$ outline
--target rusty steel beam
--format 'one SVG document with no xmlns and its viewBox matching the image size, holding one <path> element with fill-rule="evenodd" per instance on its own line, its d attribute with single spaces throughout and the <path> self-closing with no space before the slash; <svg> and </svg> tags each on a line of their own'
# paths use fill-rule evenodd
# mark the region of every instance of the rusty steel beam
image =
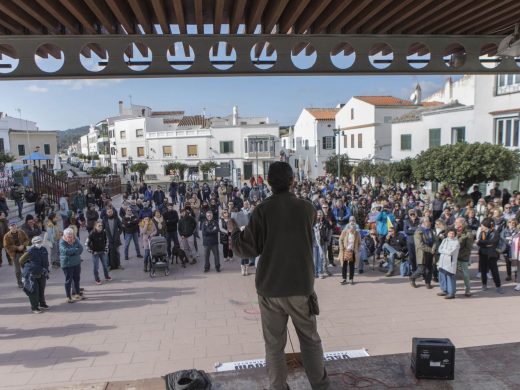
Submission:
<svg viewBox="0 0 520 390">
<path fill-rule="evenodd" d="M 245 12 L 246 0 L 234 0 L 233 6 L 232 13 L 229 25 L 230 34 L 236 34 L 238 31 L 239 26 L 243 20 L 244 12 Z"/>
<path fill-rule="evenodd" d="M 133 22 L 130 10 L 126 5 L 118 0 L 106 0 L 107 5 L 111 10 L 119 24 L 124 28 L 127 34 L 133 34 L 137 33 L 135 24 Z"/>
<path fill-rule="evenodd" d="M 72 0 L 59 0 L 62 5 L 78 20 L 85 31 L 89 34 L 97 34 L 97 29 L 94 27 L 96 23 L 96 18 L 85 4 L 86 3 L 78 1 Z"/>
<path fill-rule="evenodd" d="M 117 33 L 117 29 L 115 25 L 115 18 L 113 14 L 106 4 L 103 0 L 85 0 L 86 5 L 88 6 L 91 11 L 99 21 L 100 25 L 105 28 L 108 33 L 115 34 Z"/>
<path fill-rule="evenodd" d="M 0 1 L 0 11 L 14 20 L 21 25 L 27 30 L 34 34 L 41 34 L 43 31 L 42 26 L 38 24 L 36 20 L 27 14 L 20 8 L 13 3 L 9 1 Z"/>
<path fill-rule="evenodd" d="M 275 2 L 268 2 L 267 8 L 264 12 L 262 23 L 263 25 L 263 32 L 267 34 L 272 33 L 289 1 L 290 0 L 279 0 Z"/>
<path fill-rule="evenodd" d="M 158 23 L 161 27 L 163 34 L 168 34 L 170 33 L 170 29 L 166 14 L 165 8 L 163 0 L 151 0 L 151 4 L 155 15 L 157 19 Z"/>
<path fill-rule="evenodd" d="M 79 24 L 75 18 L 65 9 L 61 6 L 55 1 L 51 0 L 35 0 L 44 8 L 55 18 L 59 21 L 59 23 L 65 27 L 70 33 L 76 35 L 80 35 Z"/>
<path fill-rule="evenodd" d="M 311 26 L 319 16 L 326 8 L 332 0 L 312 0 L 311 4 L 309 4 L 296 22 L 296 27 L 295 32 L 298 34 L 302 34 L 306 32 Z"/>
<path fill-rule="evenodd" d="M 348 23 L 356 18 L 366 7 L 370 5 L 372 0 L 359 0 L 352 6 L 345 10 L 336 17 L 329 26 L 328 29 L 328 33 L 340 33 L 343 27 Z"/>
</svg>

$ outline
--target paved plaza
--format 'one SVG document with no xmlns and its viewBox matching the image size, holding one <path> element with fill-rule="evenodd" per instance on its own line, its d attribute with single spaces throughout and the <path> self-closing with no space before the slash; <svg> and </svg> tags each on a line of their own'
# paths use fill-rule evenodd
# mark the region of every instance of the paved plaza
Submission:
<svg viewBox="0 0 520 390">
<path fill-rule="evenodd" d="M 239 260 L 223 264 L 221 273 L 204 273 L 201 261 L 184 269 L 175 264 L 168 278 L 161 274 L 153 280 L 143 272 L 141 259 L 136 259 L 131 248 L 131 260 L 122 262 L 125 269 L 112 272 L 113 281 L 99 286 L 94 285 L 90 255 L 86 250 L 83 255 L 82 280 L 87 300 L 70 304 L 65 302 L 62 270 L 53 270 L 47 288 L 47 301 L 52 310 L 40 315 L 31 314 L 28 299 L 16 285 L 13 268 L 3 264 L 0 271 L 0 388 L 18 388 L 59 387 L 74 384 L 157 377 L 180 369 L 195 368 L 213 371 L 215 363 L 265 357 L 253 276 L 241 276 Z M 458 281 L 459 297 L 449 302 L 435 295 L 440 289 L 428 290 L 424 287 L 412 289 L 404 277 L 385 278 L 383 273 L 371 270 L 355 277 L 356 285 L 340 286 L 340 269 L 336 266 L 334 276 L 315 282 L 321 308 L 318 324 L 325 351 L 367 348 L 370 355 L 411 352 L 411 337 L 449 337 L 457 347 L 464 347 L 520 341 L 520 334 L 514 330 L 520 318 L 517 308 L 519 298 L 511 282 L 504 284 L 506 295 L 499 295 L 491 288 L 486 292 L 478 292 L 479 282 L 473 278 L 474 297 L 464 298 L 462 281 Z M 299 350 L 297 336 L 292 328 L 291 337 L 295 350 Z M 85 240 L 87 231 L 81 231 L 81 241 Z M 476 264 L 472 264 L 472 276 L 476 273 Z M 503 265 L 500 271 L 504 279 L 505 269 Z M 292 351 L 289 342 L 286 351 Z"/>
</svg>

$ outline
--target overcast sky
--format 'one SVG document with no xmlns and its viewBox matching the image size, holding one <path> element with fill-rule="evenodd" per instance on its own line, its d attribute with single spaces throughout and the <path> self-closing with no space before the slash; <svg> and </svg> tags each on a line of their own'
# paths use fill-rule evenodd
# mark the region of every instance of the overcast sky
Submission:
<svg viewBox="0 0 520 390">
<path fill-rule="evenodd" d="M 268 116 L 272 121 L 285 125 L 293 124 L 304 107 L 332 107 L 345 102 L 353 95 L 392 95 L 408 99 L 418 81 L 421 85 L 424 97 L 440 88 L 447 76 L 388 76 L 302 76 L 224 77 L 140 79 L 105 79 L 42 81 L 1 81 L 0 110 L 18 118 L 17 108 L 21 109 L 23 118 L 36 121 L 41 130 L 62 130 L 95 123 L 109 116 L 117 115 L 118 101 L 123 100 L 128 106 L 131 95 L 132 103 L 149 106 L 154 110 L 183 110 L 189 115 L 201 114 L 205 108 L 206 116 L 223 116 L 231 113 L 233 105 L 238 105 L 240 116 Z"/>
</svg>

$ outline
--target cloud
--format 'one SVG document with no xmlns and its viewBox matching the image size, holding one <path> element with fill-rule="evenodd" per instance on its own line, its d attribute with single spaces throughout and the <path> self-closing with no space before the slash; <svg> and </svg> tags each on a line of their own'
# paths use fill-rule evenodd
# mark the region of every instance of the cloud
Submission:
<svg viewBox="0 0 520 390">
<path fill-rule="evenodd" d="M 64 80 L 54 81 L 55 85 L 64 86 L 71 90 L 81 90 L 85 88 L 101 88 L 110 86 L 116 84 L 120 83 L 124 80 L 120 79 L 79 79 L 75 80 L 69 79 Z"/>
<path fill-rule="evenodd" d="M 39 86 L 35 84 L 32 84 L 26 87 L 25 86 L 25 90 L 35 93 L 44 93 L 48 91 L 48 88 L 42 87 Z"/>
</svg>

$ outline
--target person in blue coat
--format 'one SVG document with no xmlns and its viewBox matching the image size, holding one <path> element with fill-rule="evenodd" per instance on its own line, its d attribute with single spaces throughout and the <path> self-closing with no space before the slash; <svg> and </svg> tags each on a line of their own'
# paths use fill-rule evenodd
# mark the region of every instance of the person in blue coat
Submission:
<svg viewBox="0 0 520 390">
<path fill-rule="evenodd" d="M 80 292 L 81 254 L 83 251 L 83 247 L 80 242 L 80 240 L 76 237 L 73 229 L 68 228 L 63 231 L 63 238 L 59 241 L 60 261 L 60 265 L 65 275 L 65 290 L 68 303 L 73 303 L 77 300 L 84 299 Z M 72 297 L 72 286 L 76 294 Z"/>
<path fill-rule="evenodd" d="M 22 267 L 22 273 L 23 289 L 29 298 L 32 313 L 37 314 L 41 314 L 44 310 L 48 310 L 49 306 L 46 304 L 45 295 L 46 280 L 48 279 L 49 271 L 49 267 L 48 252 L 46 248 L 42 246 L 43 240 L 41 236 L 37 236 L 32 239 L 32 245 L 27 252 L 20 260 L 20 264 Z"/>
<path fill-rule="evenodd" d="M 390 220 L 391 224 L 394 225 L 396 224 L 395 216 L 392 214 L 388 205 L 385 205 L 382 210 L 379 214 L 376 219 L 376 228 L 378 236 L 378 246 L 376 250 L 376 255 L 379 260 L 381 252 L 388 232 L 388 220 Z"/>
</svg>

